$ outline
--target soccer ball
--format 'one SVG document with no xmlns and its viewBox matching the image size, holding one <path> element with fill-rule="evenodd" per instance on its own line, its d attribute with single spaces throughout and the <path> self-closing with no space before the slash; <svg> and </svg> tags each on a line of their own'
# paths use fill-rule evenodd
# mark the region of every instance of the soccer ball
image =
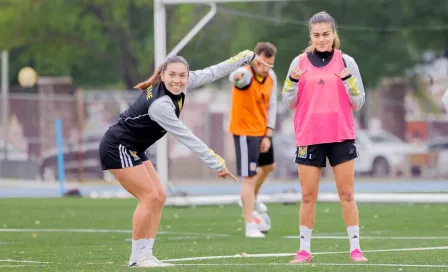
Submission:
<svg viewBox="0 0 448 272">
<path fill-rule="evenodd" d="M 257 227 L 262 233 L 266 233 L 270 230 L 271 226 L 271 221 L 269 215 L 266 213 L 260 213 L 256 211 L 254 211 L 253 213 L 255 224 L 256 222 Z"/>
</svg>

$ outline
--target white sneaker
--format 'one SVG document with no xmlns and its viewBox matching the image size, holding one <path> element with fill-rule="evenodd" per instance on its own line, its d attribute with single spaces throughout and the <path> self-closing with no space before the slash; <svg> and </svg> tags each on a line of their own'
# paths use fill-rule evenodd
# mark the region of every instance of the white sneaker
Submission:
<svg viewBox="0 0 448 272">
<path fill-rule="evenodd" d="M 174 266 L 174 264 L 166 263 L 163 262 L 159 260 L 154 256 L 147 256 L 141 259 L 142 260 L 136 261 L 131 259 L 128 266 L 131 267 L 167 267 Z"/>
<path fill-rule="evenodd" d="M 258 230 L 257 226 L 254 224 L 247 224 L 252 226 L 246 226 L 246 230 L 245 233 L 246 237 L 251 238 L 264 238 L 265 236 L 262 232 Z"/>
<path fill-rule="evenodd" d="M 255 210 L 261 214 L 262 213 L 266 213 L 268 209 L 266 205 L 260 200 L 257 199 L 255 202 Z"/>
</svg>

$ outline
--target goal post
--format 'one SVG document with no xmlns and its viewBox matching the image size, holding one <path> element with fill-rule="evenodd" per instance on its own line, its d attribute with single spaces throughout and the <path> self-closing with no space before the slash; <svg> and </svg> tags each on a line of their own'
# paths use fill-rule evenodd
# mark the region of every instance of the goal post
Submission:
<svg viewBox="0 0 448 272">
<path fill-rule="evenodd" d="M 163 63 L 166 57 L 172 56 L 180 52 L 194 37 L 216 14 L 216 3 L 242 2 L 271 2 L 290 1 L 288 0 L 215 0 L 211 1 L 201 0 L 154 0 L 154 52 L 155 56 L 154 58 L 156 67 Z M 209 4 L 211 7 L 210 11 L 205 15 L 168 54 L 166 44 L 167 39 L 166 34 L 166 14 L 165 5 L 178 5 L 180 4 Z M 164 136 L 156 143 L 156 165 L 160 180 L 163 187 L 166 188 L 168 180 L 168 141 L 166 136 Z M 308 0 L 295 0 L 298 1 L 310 1 Z"/>
</svg>

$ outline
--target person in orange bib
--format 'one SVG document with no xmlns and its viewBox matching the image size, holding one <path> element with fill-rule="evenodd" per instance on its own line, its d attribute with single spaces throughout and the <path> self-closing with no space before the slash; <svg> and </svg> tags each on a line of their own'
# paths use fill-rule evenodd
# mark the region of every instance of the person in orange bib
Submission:
<svg viewBox="0 0 448 272">
<path fill-rule="evenodd" d="M 261 64 L 243 66 L 231 73 L 228 80 L 233 83 L 232 98 L 232 104 L 230 113 L 229 132 L 233 134 L 236 152 L 237 172 L 243 179 L 241 190 L 241 202 L 244 214 L 246 227 L 245 233 L 246 237 L 255 238 L 261 238 L 266 237 L 258 228 L 254 218 L 254 206 L 256 212 L 263 213 L 267 211 L 267 206 L 257 199 L 260 188 L 269 174 L 275 169 L 274 154 L 272 143 L 272 134 L 275 127 L 277 107 L 277 78 L 271 67 Z M 256 45 L 255 52 L 268 64 L 274 66 L 276 48 L 273 44 L 266 42 L 261 42 Z"/>
</svg>

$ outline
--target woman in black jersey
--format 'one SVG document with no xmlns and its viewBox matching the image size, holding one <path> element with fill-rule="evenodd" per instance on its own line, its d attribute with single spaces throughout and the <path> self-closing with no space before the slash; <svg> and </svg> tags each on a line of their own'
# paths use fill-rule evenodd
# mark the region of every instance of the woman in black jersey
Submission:
<svg viewBox="0 0 448 272">
<path fill-rule="evenodd" d="M 251 51 L 247 50 L 225 61 L 202 70 L 190 71 L 186 60 L 179 56 L 170 57 L 162 64 L 148 80 L 134 87 L 142 91 L 140 95 L 129 108 L 119 115 L 118 122 L 110 127 L 103 137 L 99 147 L 102 169 L 110 171 L 127 191 L 139 200 L 133 216 L 132 245 L 132 253 L 128 265 L 134 267 L 149 267 L 172 266 L 158 260 L 152 253 L 155 238 L 159 225 L 166 195 L 155 169 L 145 154 L 145 150 L 169 132 L 180 142 L 193 151 L 201 159 L 217 172 L 217 176 L 224 179 L 229 176 L 236 181 L 235 176 L 226 169 L 225 161 L 193 134 L 183 123 L 179 118 L 185 101 L 186 91 L 210 83 L 228 74 L 244 64 L 252 62 L 256 65 L 269 65 Z"/>
</svg>

